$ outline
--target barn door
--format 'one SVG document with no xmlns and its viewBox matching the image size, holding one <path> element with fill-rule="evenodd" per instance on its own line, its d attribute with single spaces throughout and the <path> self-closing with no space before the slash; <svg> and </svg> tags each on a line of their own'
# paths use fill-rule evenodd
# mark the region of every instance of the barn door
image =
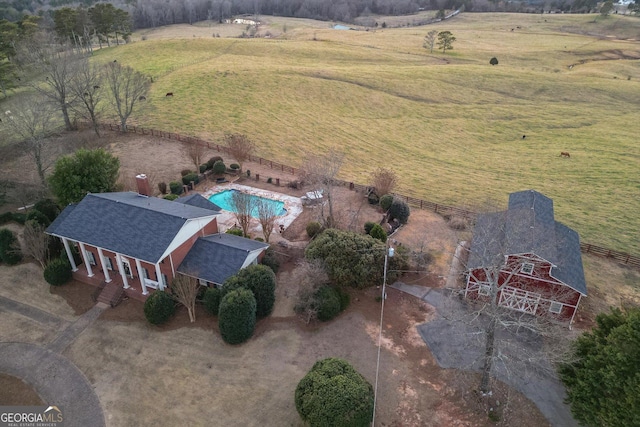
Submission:
<svg viewBox="0 0 640 427">
<path fill-rule="evenodd" d="M 537 293 L 525 291 L 512 287 L 505 286 L 502 290 L 500 296 L 499 305 L 508 308 L 518 311 L 531 314 L 535 314 L 541 297 L 541 295 Z"/>
</svg>

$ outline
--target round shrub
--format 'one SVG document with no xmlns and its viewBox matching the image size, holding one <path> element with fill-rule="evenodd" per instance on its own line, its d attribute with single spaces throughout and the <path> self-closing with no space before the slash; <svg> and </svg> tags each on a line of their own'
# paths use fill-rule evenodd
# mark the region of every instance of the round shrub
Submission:
<svg viewBox="0 0 640 427">
<path fill-rule="evenodd" d="M 230 344 L 239 344 L 249 339 L 253 334 L 255 328 L 256 316 L 256 300 L 253 294 L 249 289 L 241 288 L 229 292 L 222 298 L 219 308 L 219 327 L 223 340 Z"/>
<path fill-rule="evenodd" d="M 180 197 L 176 194 L 168 194 L 163 197 L 166 200 L 174 201 L 175 200 L 179 198 Z"/>
<path fill-rule="evenodd" d="M 274 180 L 270 177 L 268 177 L 266 182 L 268 183 L 272 183 L 273 181 Z"/>
<path fill-rule="evenodd" d="M 175 181 L 173 181 L 169 183 L 171 194 L 179 195 L 182 194 L 183 190 L 183 186 L 181 182 Z"/>
<path fill-rule="evenodd" d="M 205 292 L 204 297 L 204 304 L 205 310 L 209 313 L 213 315 L 218 315 L 220 303 L 222 297 L 222 293 L 220 289 L 213 287 L 208 287 Z"/>
<path fill-rule="evenodd" d="M 167 293 L 163 291 L 156 291 L 147 298 L 144 305 L 144 313 L 146 318 L 151 324 L 158 325 L 164 323 L 174 314 L 175 308 L 175 303 L 172 297 Z"/>
<path fill-rule="evenodd" d="M 338 293 L 334 288 L 325 285 L 320 287 L 316 293 L 316 299 L 318 303 L 317 310 L 317 318 L 321 321 L 328 321 L 334 318 L 340 313 L 341 309 L 340 297 Z"/>
<path fill-rule="evenodd" d="M 216 175 L 223 175 L 226 171 L 226 167 L 224 163 L 220 160 L 215 162 L 212 168 L 213 173 Z"/>
<path fill-rule="evenodd" d="M 365 222 L 364 227 L 365 232 L 366 234 L 370 234 L 371 230 L 377 223 L 367 221 L 369 222 Z"/>
<path fill-rule="evenodd" d="M 199 171 L 200 173 L 204 173 L 208 168 L 208 165 L 206 163 L 199 165 Z"/>
<path fill-rule="evenodd" d="M 373 386 L 345 360 L 336 358 L 329 358 L 316 362 L 308 374 L 298 383 L 295 393 L 295 402 L 296 408 L 301 418 L 311 426 L 337 426 L 366 427 L 370 425 L 373 417 L 374 393 Z"/>
<path fill-rule="evenodd" d="M 496 57 L 492 57 L 490 60 L 490 64 L 493 65 L 498 65 L 498 63 L 499 63 L 497 58 Z"/>
<path fill-rule="evenodd" d="M 56 219 L 60 212 L 60 209 L 56 203 L 51 199 L 46 198 L 40 200 L 34 204 L 33 209 L 38 211 L 42 213 L 47 217 L 50 222 L 52 222 Z"/>
<path fill-rule="evenodd" d="M 267 248 L 261 262 L 264 265 L 270 268 L 273 272 L 277 274 L 280 264 L 276 256 L 275 251 L 270 248 Z"/>
<path fill-rule="evenodd" d="M 235 163 L 233 163 L 229 165 L 230 169 L 235 170 L 241 169 L 240 168 L 239 164 Z"/>
<path fill-rule="evenodd" d="M 167 195 L 167 185 L 165 182 L 161 182 L 159 183 L 158 184 L 158 188 L 161 194 L 165 195 L 166 193 Z"/>
<path fill-rule="evenodd" d="M 200 183 L 199 182 L 199 177 L 197 173 L 190 173 L 182 177 L 182 181 L 184 185 L 190 185 L 192 181 L 196 184 Z"/>
<path fill-rule="evenodd" d="M 379 202 L 379 198 L 377 194 L 373 192 L 371 192 L 367 197 L 369 204 L 373 205 L 377 205 Z"/>
<path fill-rule="evenodd" d="M 43 213 L 37 210 L 33 209 L 32 209 L 27 213 L 26 217 L 26 221 L 33 221 L 38 224 L 44 227 L 45 227 L 49 226 L 51 222 L 47 216 Z"/>
<path fill-rule="evenodd" d="M 340 311 L 343 311 L 349 306 L 350 302 L 350 294 L 344 290 L 340 288 L 334 288 L 338 293 L 340 300 Z"/>
<path fill-rule="evenodd" d="M 256 314 L 257 318 L 263 318 L 271 314 L 275 301 L 275 293 L 276 281 L 275 274 L 268 266 L 259 264 L 257 265 L 251 265 L 239 271 L 236 275 L 232 276 L 225 281 L 222 291 L 223 295 L 231 291 L 242 287 L 250 290 L 254 295 L 256 302 Z"/>
<path fill-rule="evenodd" d="M 383 211 L 388 211 L 392 204 L 394 199 L 392 195 L 388 194 L 386 194 L 381 197 L 379 201 L 379 204 Z"/>
<path fill-rule="evenodd" d="M 8 229 L 0 229 L 0 260 L 5 263 L 9 265 L 14 265 L 18 263 L 22 260 L 22 255 L 19 248 L 17 238 L 14 232 Z"/>
<path fill-rule="evenodd" d="M 378 224 L 374 224 L 372 228 L 369 233 L 370 236 L 383 242 L 383 243 L 387 241 L 387 235 L 386 231 L 382 228 L 382 226 Z"/>
<path fill-rule="evenodd" d="M 207 165 L 208 169 L 212 169 L 214 165 L 217 161 L 223 161 L 223 158 L 219 156 L 213 156 L 207 161 Z"/>
<path fill-rule="evenodd" d="M 64 257 L 60 257 L 54 259 L 48 263 L 44 270 L 44 278 L 50 285 L 55 286 L 59 286 L 64 284 L 71 280 L 72 276 L 72 271 L 71 266 L 68 260 Z"/>
<path fill-rule="evenodd" d="M 183 177 L 191 173 L 192 173 L 190 169 L 184 169 L 182 170 L 181 171 L 181 176 Z"/>
<path fill-rule="evenodd" d="M 408 220 L 410 213 L 410 209 L 407 203 L 395 197 L 389 209 L 389 214 L 392 219 L 397 219 L 401 224 L 405 224 Z"/>
<path fill-rule="evenodd" d="M 306 227 L 306 231 L 307 235 L 311 238 L 313 238 L 321 232 L 323 227 L 322 226 L 322 225 L 318 222 L 313 221 L 308 223 Z"/>
<path fill-rule="evenodd" d="M 251 175 L 251 170 L 247 170 L 246 173 L 247 177 L 250 177 Z"/>
</svg>

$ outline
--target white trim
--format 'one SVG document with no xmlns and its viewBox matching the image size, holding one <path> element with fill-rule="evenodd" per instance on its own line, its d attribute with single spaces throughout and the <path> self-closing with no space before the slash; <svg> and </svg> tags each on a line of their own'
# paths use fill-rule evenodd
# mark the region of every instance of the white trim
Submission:
<svg viewBox="0 0 640 427">
<path fill-rule="evenodd" d="M 135 258 L 136 267 L 138 271 L 138 276 L 141 284 L 142 290 L 142 294 L 144 295 L 148 295 L 149 293 L 146 286 L 145 280 L 146 280 L 144 271 L 142 267 L 139 259 Z"/>
<path fill-rule="evenodd" d="M 78 270 L 77 266 L 73 257 L 71 250 L 69 246 L 68 239 L 64 238 L 62 238 L 62 240 L 67 256 L 72 267 L 72 271 L 75 272 Z"/>
<path fill-rule="evenodd" d="M 176 250 L 180 246 L 191 238 L 198 234 L 202 230 L 210 223 L 216 219 L 217 214 L 191 219 L 187 219 L 181 228 L 176 234 L 171 242 L 157 261 L 163 259 Z"/>
<path fill-rule="evenodd" d="M 105 277 L 105 281 L 106 283 L 110 283 L 111 282 L 111 278 L 108 271 L 107 266 L 105 262 L 105 257 L 102 249 L 100 248 L 96 248 L 98 249 L 98 253 L 101 263 L 102 270 Z"/>
<path fill-rule="evenodd" d="M 525 291 L 521 289 L 510 286 L 502 286 L 498 305 L 504 307 L 517 311 L 532 314 L 536 314 L 538 305 L 541 298 L 540 294 L 533 292 Z"/>
<path fill-rule="evenodd" d="M 87 251 L 85 246 L 83 242 L 79 242 L 79 244 L 86 269 L 87 269 L 88 277 L 93 277 L 94 275 L 93 271 L 92 270 L 90 261 L 88 255 L 90 252 Z"/>
<path fill-rule="evenodd" d="M 124 266 L 125 259 L 117 252 L 115 253 L 116 257 L 116 261 L 118 268 L 119 273 L 123 281 L 123 285 L 124 289 L 126 289 L 130 288 L 130 286 L 128 282 L 128 279 Z M 128 269 L 130 274 L 131 274 L 131 270 L 129 265 Z"/>
<path fill-rule="evenodd" d="M 155 266 L 156 280 L 158 284 L 158 286 L 160 290 L 164 290 L 167 284 L 163 282 L 163 277 L 162 273 L 160 269 L 160 265 L 158 262 Z"/>
</svg>

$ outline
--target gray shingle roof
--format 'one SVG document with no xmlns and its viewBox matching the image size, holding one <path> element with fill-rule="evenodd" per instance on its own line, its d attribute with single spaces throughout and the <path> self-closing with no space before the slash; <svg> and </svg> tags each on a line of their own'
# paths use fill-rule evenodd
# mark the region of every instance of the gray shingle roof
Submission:
<svg viewBox="0 0 640 427">
<path fill-rule="evenodd" d="M 89 194 L 76 205 L 71 205 L 64 209 L 60 216 L 48 227 L 47 233 L 99 247 L 153 263 L 157 262 L 183 226 L 190 219 L 212 216 L 216 213 L 209 210 L 157 198 L 141 196 L 133 192 Z"/>
<path fill-rule="evenodd" d="M 552 276 L 586 296 L 587 292 L 581 256 L 578 233 L 554 219 L 553 200 L 533 190 L 528 190 L 510 194 L 508 211 L 477 215 L 468 263 L 469 269 L 503 264 L 505 255 L 510 255 L 532 253 L 554 264 L 551 271 Z"/>
<path fill-rule="evenodd" d="M 259 249 L 266 249 L 269 245 L 265 243 L 224 233 L 220 233 L 200 238 L 195 243 L 178 268 L 178 271 L 188 275 L 194 276 L 212 283 L 221 284 L 228 278 L 236 274 L 241 268 L 250 253 Z"/>
<path fill-rule="evenodd" d="M 175 200 L 177 202 L 192 206 L 200 207 L 201 208 L 211 210 L 216 212 L 220 212 L 221 208 L 198 193 L 193 193 L 189 195 Z"/>
</svg>

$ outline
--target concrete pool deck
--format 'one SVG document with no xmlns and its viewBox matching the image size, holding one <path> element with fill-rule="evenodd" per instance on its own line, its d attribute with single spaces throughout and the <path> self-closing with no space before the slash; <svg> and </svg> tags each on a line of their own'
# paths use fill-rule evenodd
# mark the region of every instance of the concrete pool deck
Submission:
<svg viewBox="0 0 640 427">
<path fill-rule="evenodd" d="M 228 190 L 237 190 L 252 195 L 283 202 L 286 214 L 277 218 L 273 233 L 278 233 L 281 224 L 285 229 L 302 213 L 303 208 L 301 199 L 281 193 L 233 183 L 217 185 L 212 187 L 201 195 L 208 199 L 212 195 Z M 222 210 L 217 217 L 218 228 L 220 232 L 224 232 L 228 229 L 233 227 L 237 224 L 237 220 L 233 212 Z M 253 237 L 262 237 L 262 227 L 256 218 L 251 224 L 249 230 Z"/>
</svg>

